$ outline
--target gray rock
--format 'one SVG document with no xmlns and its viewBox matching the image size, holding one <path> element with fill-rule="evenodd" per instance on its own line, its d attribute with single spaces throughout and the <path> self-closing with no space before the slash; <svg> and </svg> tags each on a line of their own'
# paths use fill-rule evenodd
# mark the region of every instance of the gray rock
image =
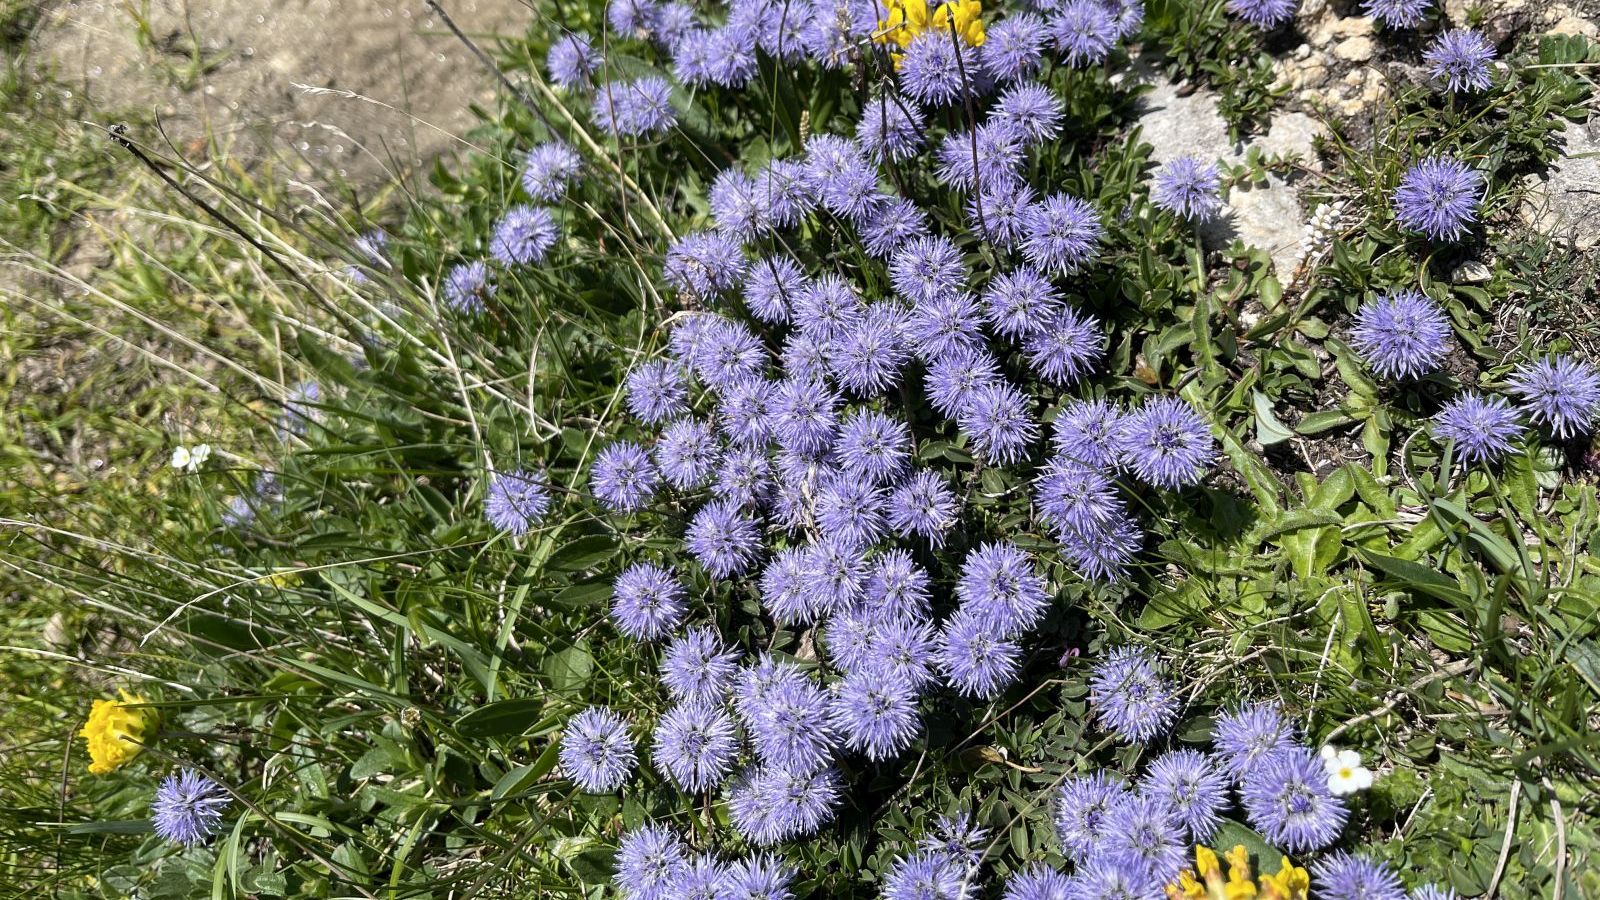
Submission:
<svg viewBox="0 0 1600 900">
<path fill-rule="evenodd" d="M 1544 183 L 1535 185 L 1529 196 L 1526 211 L 1528 220 L 1541 233 L 1569 242 L 1577 249 L 1588 250 L 1600 243 L 1600 117 L 1591 117 L 1587 124 L 1567 123 L 1562 136 L 1565 147 L 1564 156 L 1551 167 Z"/>
<path fill-rule="evenodd" d="M 1143 138 L 1153 146 L 1153 157 L 1159 164 L 1187 155 L 1241 165 L 1252 146 L 1269 156 L 1297 157 L 1314 166 L 1313 140 L 1321 125 L 1304 113 L 1285 113 L 1275 116 L 1267 133 L 1244 143 L 1230 140 L 1226 124 L 1219 113 L 1217 95 L 1202 89 L 1181 97 L 1175 85 L 1158 81 L 1154 90 L 1142 97 L 1145 109 L 1139 121 Z M 1279 277 L 1288 278 L 1295 267 L 1295 253 L 1307 221 L 1291 183 L 1276 175 L 1269 175 L 1264 184 L 1235 186 L 1228 194 L 1226 214 L 1200 227 L 1203 241 L 1212 249 L 1224 248 L 1235 238 L 1270 254 Z"/>
</svg>

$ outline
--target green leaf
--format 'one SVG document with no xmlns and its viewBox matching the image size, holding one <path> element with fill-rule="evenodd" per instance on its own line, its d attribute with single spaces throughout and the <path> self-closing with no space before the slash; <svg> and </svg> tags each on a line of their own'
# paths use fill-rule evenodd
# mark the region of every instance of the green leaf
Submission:
<svg viewBox="0 0 1600 900">
<path fill-rule="evenodd" d="M 619 543 L 612 537 L 604 535 L 589 535 L 570 542 L 557 549 L 546 563 L 547 567 L 556 571 L 581 571 L 595 568 L 609 559 L 620 550 Z"/>
<path fill-rule="evenodd" d="M 1367 563 L 1387 575 L 1401 587 L 1463 607 L 1470 606 L 1468 595 L 1461 589 L 1459 583 L 1435 569 L 1417 562 L 1386 555 L 1361 550 L 1357 553 Z"/>
<path fill-rule="evenodd" d="M 1272 402 L 1263 391 L 1255 390 L 1252 394 L 1255 416 L 1256 438 L 1262 446 L 1272 446 L 1289 440 L 1294 437 L 1294 432 L 1281 422 L 1275 414 Z"/>
<path fill-rule="evenodd" d="M 148 819 L 136 820 L 102 821 L 79 823 L 70 826 L 65 830 L 69 834 L 79 835 L 90 834 L 138 834 L 153 833 L 153 822 Z"/>
<path fill-rule="evenodd" d="M 1230 819 L 1224 819 L 1217 831 L 1210 841 L 1210 846 L 1224 853 L 1236 846 L 1243 846 L 1251 858 L 1252 868 L 1259 873 L 1265 869 L 1270 872 L 1276 872 L 1278 863 L 1285 854 L 1273 847 L 1265 838 L 1249 827 Z"/>
<path fill-rule="evenodd" d="M 453 725 L 453 729 L 462 736 L 470 739 L 489 738 L 522 733 L 539 720 L 546 707 L 545 700 L 536 698 L 512 698 L 488 704 L 470 711 L 458 718 Z"/>
<path fill-rule="evenodd" d="M 614 591 L 610 581 L 590 581 L 567 587 L 552 597 L 550 602 L 554 605 L 572 609 L 591 607 L 606 603 Z"/>
<path fill-rule="evenodd" d="M 1340 409 L 1315 411 L 1305 415 L 1295 427 L 1295 431 L 1303 435 L 1314 435 L 1353 424 L 1358 420 L 1345 411 Z"/>
</svg>

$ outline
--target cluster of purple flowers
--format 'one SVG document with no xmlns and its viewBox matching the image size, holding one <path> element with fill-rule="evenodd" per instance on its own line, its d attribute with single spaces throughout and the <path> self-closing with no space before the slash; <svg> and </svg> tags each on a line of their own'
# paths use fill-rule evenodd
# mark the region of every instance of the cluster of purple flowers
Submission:
<svg viewBox="0 0 1600 900">
<path fill-rule="evenodd" d="M 1437 440 L 1453 444 L 1456 457 L 1471 466 L 1495 461 L 1510 452 L 1527 430 L 1524 419 L 1548 430 L 1558 440 L 1567 440 L 1592 433 L 1600 422 L 1600 367 L 1572 355 L 1554 355 L 1518 365 L 1508 380 L 1508 389 L 1521 403 L 1514 407 L 1503 397 L 1467 391 L 1446 404 L 1433 418 L 1432 433 Z"/>
<path fill-rule="evenodd" d="M 645 824 L 626 833 L 622 838 L 616 857 L 615 883 L 625 897 L 635 900 L 665 900 L 669 898 L 742 898 L 746 900 L 789 900 L 793 896 L 791 886 L 795 872 L 778 857 L 765 853 L 757 853 L 731 863 L 726 862 L 710 854 L 693 854 L 680 836 L 658 824 Z"/>
</svg>

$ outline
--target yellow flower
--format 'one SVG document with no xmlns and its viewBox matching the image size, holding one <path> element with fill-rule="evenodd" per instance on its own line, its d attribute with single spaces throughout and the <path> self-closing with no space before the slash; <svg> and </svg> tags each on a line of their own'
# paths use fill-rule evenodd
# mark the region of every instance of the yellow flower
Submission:
<svg viewBox="0 0 1600 900">
<path fill-rule="evenodd" d="M 969 46 L 980 47 L 987 38 L 981 17 L 982 8 L 981 0 L 950 0 L 941 4 L 930 13 L 926 0 L 889 0 L 886 17 L 880 21 L 874 40 L 880 43 L 893 43 L 903 51 L 918 36 L 930 29 L 946 33 L 952 30 Z"/>
<path fill-rule="evenodd" d="M 1279 872 L 1275 875 L 1262 875 L 1260 879 L 1263 891 L 1263 896 L 1269 900 L 1306 900 L 1309 890 L 1309 876 L 1305 868 L 1293 866 L 1288 857 L 1282 857 Z"/>
<path fill-rule="evenodd" d="M 1222 855 L 1228 864 L 1228 874 L 1225 882 L 1217 854 L 1212 849 L 1202 846 L 1195 847 L 1195 869 L 1181 872 L 1176 882 L 1166 885 L 1168 900 L 1253 900 L 1259 896 L 1260 900 L 1308 900 L 1309 877 L 1305 869 L 1294 867 L 1287 857 L 1283 858 L 1277 875 L 1253 877 L 1247 850 L 1241 845 L 1237 845 Z"/>
<path fill-rule="evenodd" d="M 982 8 L 980 0 L 955 0 L 941 4 L 934 13 L 932 20 L 933 27 L 944 32 L 950 31 L 953 19 L 955 32 L 964 42 L 973 47 L 981 47 L 985 41 L 986 37 L 981 16 Z"/>
<path fill-rule="evenodd" d="M 89 770 L 92 774 L 106 774 L 122 766 L 138 754 L 152 735 L 157 721 L 157 713 L 152 709 L 134 708 L 129 705 L 146 703 L 146 698 L 118 690 L 122 700 L 94 700 L 88 720 L 79 735 L 87 740 L 91 763 Z"/>
</svg>

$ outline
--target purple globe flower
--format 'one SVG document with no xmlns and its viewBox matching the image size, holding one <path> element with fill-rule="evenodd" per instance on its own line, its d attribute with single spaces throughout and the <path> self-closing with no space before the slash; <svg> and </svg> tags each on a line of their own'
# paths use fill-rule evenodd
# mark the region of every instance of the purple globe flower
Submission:
<svg viewBox="0 0 1600 900">
<path fill-rule="evenodd" d="M 710 31 L 703 28 L 695 28 L 682 35 L 672 49 L 671 54 L 672 69 L 675 77 L 686 86 L 701 88 L 713 84 L 712 73 L 716 59 L 717 43 Z"/>
<path fill-rule="evenodd" d="M 924 116 L 915 104 L 893 92 L 870 100 L 865 106 L 856 130 L 857 139 L 869 158 L 877 162 L 907 160 L 915 156 L 922 147 L 925 139 L 926 124 Z"/>
<path fill-rule="evenodd" d="M 608 0 L 606 7 L 607 22 L 618 36 L 623 38 L 648 39 L 652 31 L 659 5 L 655 0 Z"/>
<path fill-rule="evenodd" d="M 591 707 L 570 718 L 562 736 L 559 756 L 563 774 L 587 793 L 606 793 L 616 790 L 625 782 L 636 762 L 633 742 L 628 735 L 626 721 L 606 707 Z"/>
<path fill-rule="evenodd" d="M 1050 602 L 1045 581 L 1035 570 L 1033 560 L 1023 551 L 1011 543 L 986 543 L 968 555 L 963 562 L 955 593 L 964 612 L 969 611 L 982 620 L 1001 638 L 1016 637 L 1032 629 L 1045 614 Z"/>
<path fill-rule="evenodd" d="M 1467 392 L 1447 404 L 1434 416 L 1431 433 L 1438 442 L 1453 442 L 1456 456 L 1468 466 L 1497 460 L 1512 450 L 1514 444 L 1526 431 L 1516 412 L 1503 398 Z"/>
<path fill-rule="evenodd" d="M 1446 312 L 1434 301 L 1416 290 L 1403 290 L 1369 301 L 1357 312 L 1351 334 L 1351 344 L 1369 366 L 1382 377 L 1394 379 L 1412 379 L 1439 369 L 1448 353 L 1451 328 Z"/>
<path fill-rule="evenodd" d="M 1047 318 L 1024 340 L 1023 347 L 1031 367 L 1044 382 L 1059 386 L 1070 385 L 1091 372 L 1104 354 L 1105 337 L 1102 325 L 1092 316 L 1080 313 L 1070 307 L 1063 307 Z"/>
<path fill-rule="evenodd" d="M 797 624 L 812 624 L 828 611 L 821 607 L 820 597 L 809 588 L 807 569 L 809 553 L 805 548 L 789 547 L 777 552 L 764 570 L 760 582 L 760 592 L 763 606 L 776 622 L 782 625 Z"/>
<path fill-rule="evenodd" d="M 718 425 L 734 445 L 742 449 L 759 448 L 766 445 L 771 435 L 771 422 L 766 411 L 766 403 L 773 387 L 772 383 L 760 377 L 740 377 L 726 384 L 717 412 Z"/>
<path fill-rule="evenodd" d="M 1428 884 L 1413 889 L 1409 895 L 1409 900 L 1460 900 L 1459 894 L 1452 888 L 1442 887 L 1435 884 Z"/>
<path fill-rule="evenodd" d="M 753 565 L 761 549 L 760 531 L 757 521 L 732 500 L 721 499 L 708 502 L 691 520 L 686 537 L 686 545 L 690 553 L 715 578 L 727 578 L 745 572 Z"/>
<path fill-rule="evenodd" d="M 832 343 L 826 339 L 796 330 L 791 332 L 785 340 L 781 353 L 781 367 L 790 380 L 814 382 L 822 382 L 831 372 Z"/>
<path fill-rule="evenodd" d="M 1430 74 L 1450 92 L 1457 93 L 1484 91 L 1491 86 L 1490 64 L 1496 57 L 1496 50 L 1481 33 L 1472 29 L 1460 28 L 1448 30 L 1440 34 L 1424 54 L 1424 61 L 1428 64 Z"/>
<path fill-rule="evenodd" d="M 905 422 L 870 409 L 860 409 L 851 413 L 844 421 L 834 449 L 847 474 L 880 485 L 897 478 L 909 468 L 911 453 L 911 438 L 909 429 Z"/>
<path fill-rule="evenodd" d="M 755 181 L 738 168 L 730 167 L 720 172 L 713 181 L 708 196 L 709 205 L 718 231 L 742 242 L 746 242 L 759 235 L 772 231 L 771 209 L 764 195 L 758 193 Z"/>
<path fill-rule="evenodd" d="M 1229 12 L 1260 28 L 1271 29 L 1292 20 L 1299 0 L 1228 0 L 1226 7 Z"/>
<path fill-rule="evenodd" d="M 1091 774 L 1072 778 L 1061 787 L 1056 800 L 1055 825 L 1064 856 L 1083 866 L 1098 855 L 1106 834 L 1106 822 L 1113 812 L 1133 799 L 1133 795 L 1121 778 L 1102 770 Z"/>
<path fill-rule="evenodd" d="M 926 379 L 928 400 L 935 409 L 948 418 L 958 418 L 965 411 L 980 388 L 1002 383 L 998 362 L 984 349 L 972 347 L 960 347 L 929 362 Z"/>
<path fill-rule="evenodd" d="M 795 876 L 795 872 L 778 858 L 769 854 L 761 853 L 735 862 L 729 866 L 720 886 L 717 900 L 793 900 L 791 884 Z"/>
<path fill-rule="evenodd" d="M 570 146 L 560 141 L 551 141 L 534 146 L 526 155 L 521 175 L 521 183 L 532 200 L 542 202 L 552 202 L 562 199 L 572 183 L 582 170 L 582 160 Z"/>
<path fill-rule="evenodd" d="M 848 749 L 864 753 L 868 759 L 877 762 L 895 757 L 915 740 L 921 725 L 915 690 L 905 678 L 883 671 L 867 669 L 848 675 L 838 685 L 832 703 L 832 723 Z"/>
<path fill-rule="evenodd" d="M 1070 879 L 1059 870 L 1048 867 L 1041 863 L 1032 863 L 1027 869 L 1010 877 L 1001 900 L 1072 900 Z"/>
<path fill-rule="evenodd" d="M 1099 64 L 1106 59 L 1119 36 L 1119 23 L 1102 4 L 1093 0 L 1066 0 L 1049 20 L 1050 33 L 1057 49 L 1068 64 L 1078 68 Z"/>
<path fill-rule="evenodd" d="M 901 549 L 892 549 L 881 554 L 873 562 L 865 589 L 865 596 L 873 613 L 886 620 L 901 619 L 923 620 L 928 614 L 930 580 L 927 571 L 913 561 L 910 553 Z"/>
<path fill-rule="evenodd" d="M 963 811 L 953 816 L 939 815 L 932 832 L 924 835 L 917 843 L 918 850 L 939 854 L 965 867 L 974 876 L 985 855 L 985 845 L 989 837 L 988 829 L 977 827 L 967 812 Z"/>
<path fill-rule="evenodd" d="M 1107 524 L 1126 518 L 1128 513 L 1112 478 L 1102 470 L 1069 458 L 1057 457 L 1049 462 L 1034 485 L 1034 503 L 1042 522 L 1049 526 L 1059 535 L 1074 536 L 1099 533 Z"/>
<path fill-rule="evenodd" d="M 1062 553 L 1069 565 L 1083 577 L 1092 580 L 1109 582 L 1119 580 L 1134 561 L 1143 541 L 1143 533 L 1131 517 L 1125 516 L 1080 529 L 1059 526 L 1057 536 L 1061 544 Z"/>
<path fill-rule="evenodd" d="M 884 491 L 871 483 L 842 473 L 826 482 L 816 494 L 814 511 L 818 527 L 826 534 L 858 548 L 864 548 L 874 543 L 883 536 L 885 527 L 884 507 L 886 496 Z"/>
<path fill-rule="evenodd" d="M 1027 232 L 1021 244 L 1023 257 L 1042 270 L 1059 274 L 1072 274 L 1097 256 L 1099 242 L 1104 232 L 1097 212 L 1085 201 L 1062 194 L 1051 194 L 1027 212 Z"/>
<path fill-rule="evenodd" d="M 1133 647 L 1114 648 L 1095 668 L 1090 679 L 1089 702 L 1100 725 L 1123 740 L 1143 744 L 1166 732 L 1176 719 L 1179 700 L 1175 687 L 1161 675 L 1156 661 L 1147 651 Z"/>
<path fill-rule="evenodd" d="M 1026 144 L 1042 144 L 1055 139 L 1059 135 L 1065 115 L 1064 103 L 1056 93 L 1047 87 L 1033 82 L 1028 82 L 1011 87 L 1001 94 L 990 113 L 991 120 L 1008 122 L 1020 131 Z"/>
<path fill-rule="evenodd" d="M 715 630 L 709 627 L 693 627 L 670 643 L 660 666 L 662 682 L 672 697 L 679 702 L 714 705 L 723 702 L 731 688 L 736 674 L 739 650 L 726 647 Z"/>
<path fill-rule="evenodd" d="M 981 331 L 982 317 L 976 298 L 966 291 L 952 291 L 938 296 L 918 301 L 906 325 L 905 332 L 917 356 L 925 361 L 931 361 L 946 357 L 959 350 L 981 348 L 983 344 Z"/>
<path fill-rule="evenodd" d="M 681 368 L 672 362 L 661 359 L 643 363 L 631 370 L 625 379 L 626 400 L 630 413 L 636 418 L 648 424 L 663 422 L 688 412 L 688 393 Z"/>
<path fill-rule="evenodd" d="M 673 357 L 685 366 L 694 367 L 699 366 L 703 347 L 714 329 L 723 319 L 718 314 L 702 312 L 688 312 L 672 318 L 675 323 L 669 335 L 669 349 Z"/>
<path fill-rule="evenodd" d="M 454 266 L 447 272 L 442 287 L 442 295 L 447 306 L 455 312 L 463 314 L 478 314 L 485 310 L 489 299 L 494 294 L 496 286 L 494 278 L 487 265 L 481 261 L 472 261 Z"/>
<path fill-rule="evenodd" d="M 902 369 L 910 355 L 902 333 L 905 329 L 903 312 L 896 304 L 881 301 L 868 307 L 860 320 L 833 341 L 833 373 L 840 385 L 858 396 L 869 397 L 881 394 L 898 384 Z"/>
<path fill-rule="evenodd" d="M 1012 249 L 1025 237 L 1028 211 L 1036 201 L 1036 194 L 1030 186 L 1019 180 L 1003 182 L 974 195 L 969 199 L 966 209 L 970 229 L 998 247 Z"/>
<path fill-rule="evenodd" d="M 719 889 L 726 875 L 726 867 L 715 855 L 708 853 L 702 853 L 694 857 L 672 885 L 668 895 L 676 900 L 717 900 Z"/>
<path fill-rule="evenodd" d="M 1160 900 L 1164 897 L 1160 881 L 1151 877 L 1150 873 L 1142 868 L 1128 868 L 1117 864 L 1108 859 L 1097 858 L 1078 868 L 1070 878 L 1069 896 L 1075 900 Z"/>
<path fill-rule="evenodd" d="M 490 253 L 493 258 L 507 266 L 526 265 L 542 262 L 557 240 L 558 232 L 557 226 L 549 211 L 540 207 L 518 206 L 511 209 L 496 225 L 490 239 Z"/>
<path fill-rule="evenodd" d="M 1145 10 L 1142 0 L 1099 0 L 1107 9 L 1116 26 L 1118 38 L 1127 38 L 1138 34 L 1144 22 Z"/>
<path fill-rule="evenodd" d="M 1059 454 L 1064 458 L 1097 468 L 1110 470 L 1120 461 L 1120 448 L 1123 437 L 1123 417 L 1119 410 L 1106 400 L 1069 400 L 1062 407 L 1053 424 L 1053 442 Z"/>
<path fill-rule="evenodd" d="M 862 595 L 867 575 L 867 565 L 858 544 L 837 534 L 825 533 L 807 546 L 804 564 L 805 589 L 821 613 L 825 614 L 854 605 Z"/>
<path fill-rule="evenodd" d="M 778 661 L 768 653 L 762 653 L 755 663 L 745 668 L 739 673 L 734 693 L 734 707 L 748 728 L 753 727 L 755 713 L 761 709 L 760 704 L 768 691 L 783 683 L 804 683 L 808 680 L 804 670 L 793 664 Z"/>
<path fill-rule="evenodd" d="M 1364 0 L 1361 11 L 1390 28 L 1399 29 L 1407 29 L 1414 28 L 1421 24 L 1432 4 L 1432 0 Z"/>
<path fill-rule="evenodd" d="M 731 774 L 739 747 L 733 720 L 721 707 L 691 702 L 672 707 L 658 723 L 654 735 L 652 756 L 656 766 L 685 792 L 700 793 L 716 788 Z"/>
<path fill-rule="evenodd" d="M 810 214 L 817 204 L 816 187 L 812 182 L 809 167 L 801 161 L 788 159 L 772 159 L 765 164 L 757 175 L 756 189 L 766 206 L 771 224 L 779 228 L 792 228 L 798 225 Z"/>
<path fill-rule="evenodd" d="M 1182 749 L 1164 753 L 1152 763 L 1140 788 L 1140 793 L 1168 809 L 1188 832 L 1191 843 L 1209 843 L 1220 827 L 1222 821 L 1221 814 L 1229 806 L 1229 781 L 1208 756 L 1195 750 Z"/>
<path fill-rule="evenodd" d="M 1141 480 L 1155 487 L 1173 489 L 1198 483 L 1214 462 L 1215 443 L 1207 424 L 1193 407 L 1178 397 L 1163 396 L 1147 399 L 1142 406 L 1125 416 L 1119 442 L 1122 459 L 1129 470 Z"/>
<path fill-rule="evenodd" d="M 692 418 L 682 418 L 671 423 L 664 431 L 654 449 L 654 457 L 658 470 L 668 483 L 682 490 L 690 490 L 703 486 L 709 478 L 717 461 L 719 448 L 710 425 Z"/>
<path fill-rule="evenodd" d="M 791 304 L 807 290 L 807 278 L 798 264 L 787 256 L 766 256 L 751 266 L 743 291 L 743 301 L 750 313 L 758 319 L 769 324 L 783 324 L 789 321 Z"/>
<path fill-rule="evenodd" d="M 890 279 L 895 292 L 912 303 L 930 301 L 959 290 L 966 279 L 966 272 L 960 252 L 950 240 L 941 236 L 914 238 L 904 243 L 892 256 L 889 266 Z"/>
<path fill-rule="evenodd" d="M 896 859 L 885 877 L 881 894 L 882 900 L 972 900 L 975 886 L 971 883 L 972 875 L 967 868 L 945 854 L 931 851 L 920 851 L 908 856 Z"/>
<path fill-rule="evenodd" d="M 929 29 L 912 38 L 900 60 L 899 77 L 902 92 L 924 106 L 939 107 L 950 105 L 963 98 L 966 87 L 966 78 L 976 74 L 978 63 L 978 52 L 968 48 L 957 49 L 959 42 L 952 41 L 949 33 L 935 29 Z"/>
<path fill-rule="evenodd" d="M 840 402 L 839 397 L 818 380 L 792 378 L 780 383 L 773 395 L 769 409 L 773 422 L 774 434 L 780 446 L 792 453 L 815 455 L 824 453 L 832 446 L 838 426 L 837 410 Z"/>
<path fill-rule="evenodd" d="M 1047 32 L 1044 20 L 1032 12 L 1019 12 L 1010 15 L 986 29 L 986 39 L 978 54 L 983 68 L 997 84 L 1030 79 L 1042 68 Z"/>
<path fill-rule="evenodd" d="M 1110 811 L 1105 822 L 1105 835 L 1099 846 L 1100 859 L 1128 872 L 1145 872 L 1148 879 L 1158 886 L 1173 881 L 1184 868 L 1191 851 L 1183 826 L 1168 806 L 1148 796 L 1136 795 Z"/>
<path fill-rule="evenodd" d="M 1483 175 L 1460 161 L 1449 157 L 1439 156 L 1423 160 L 1405 171 L 1393 198 L 1394 212 L 1398 223 L 1405 229 L 1423 234 L 1436 241 L 1453 241 L 1459 239 L 1475 223 L 1484 183 Z"/>
<path fill-rule="evenodd" d="M 860 235 L 864 248 L 876 259 L 889 259 L 906 243 L 917 238 L 927 238 L 930 234 L 930 223 L 927 214 L 909 200 L 897 199 L 879 205 L 876 211 L 861 227 Z"/>
<path fill-rule="evenodd" d="M 671 568 L 648 563 L 636 563 L 624 570 L 614 582 L 611 613 L 619 631 L 636 640 L 649 641 L 663 638 L 680 626 L 687 612 L 687 593 Z"/>
<path fill-rule="evenodd" d="M 1394 871 L 1386 864 L 1380 861 L 1340 850 L 1317 862 L 1312 868 L 1319 887 L 1319 896 L 1332 900 L 1408 900 L 1406 891 Z"/>
<path fill-rule="evenodd" d="M 670 103 L 671 86 L 665 79 L 658 76 L 646 76 L 631 82 L 613 81 L 598 88 L 594 101 L 594 117 L 597 124 L 605 131 L 617 137 L 632 137 L 651 136 L 665 131 L 677 125 L 676 114 Z"/>
<path fill-rule="evenodd" d="M 823 630 L 823 635 L 827 656 L 838 669 L 847 673 L 865 670 L 871 664 L 873 643 L 879 624 L 878 617 L 868 610 L 858 605 L 852 605 L 835 611 L 828 620 Z"/>
<path fill-rule="evenodd" d="M 681 838 L 664 827 L 653 823 L 647 823 L 624 834 L 616 859 L 615 885 L 625 896 L 639 900 L 664 900 L 689 866 L 688 852 Z"/>
<path fill-rule="evenodd" d="M 498 529 L 512 535 L 522 535 L 529 531 L 548 514 L 551 504 L 548 485 L 543 475 L 535 471 L 520 469 L 495 475 L 489 482 L 484 501 L 485 518 Z"/>
<path fill-rule="evenodd" d="M 151 803 L 151 819 L 156 835 L 167 841 L 186 847 L 199 846 L 222 829 L 222 814 L 232 800 L 227 791 L 210 778 L 192 769 L 183 769 L 176 775 L 166 777 L 156 791 Z"/>
<path fill-rule="evenodd" d="M 986 700 L 995 698 L 1018 678 L 1021 652 L 1017 644 L 1001 636 L 983 614 L 971 609 L 960 609 L 944 623 L 941 630 L 938 662 L 950 685 L 963 695 Z"/>
<path fill-rule="evenodd" d="M 891 618 L 876 627 L 859 671 L 902 678 L 915 690 L 921 690 L 936 680 L 935 664 L 940 642 L 930 624 L 908 618 Z"/>
<path fill-rule="evenodd" d="M 1194 221 L 1204 221 L 1214 217 L 1221 209 L 1221 176 L 1216 163 L 1205 163 L 1195 156 L 1183 156 L 1165 164 L 1156 174 L 1152 191 L 1152 200 L 1156 206 L 1182 218 Z"/>
<path fill-rule="evenodd" d="M 697 373 L 706 384 L 713 389 L 726 391 L 732 384 L 758 377 L 765 370 L 769 356 L 761 339 L 743 322 L 720 319 L 706 331 L 695 361 Z"/>
<path fill-rule="evenodd" d="M 958 519 L 960 511 L 960 501 L 945 478 L 932 471 L 924 470 L 915 473 L 890 493 L 885 509 L 886 519 L 892 532 L 905 535 L 914 535 L 927 539 L 935 548 L 943 545 L 945 536 Z"/>
<path fill-rule="evenodd" d="M 982 297 L 986 317 L 999 335 L 1015 340 L 1026 338 L 1044 327 L 1062 307 L 1062 298 L 1048 279 L 1032 266 L 1023 266 L 1011 271 L 996 275 L 983 292 Z"/>
<path fill-rule="evenodd" d="M 812 773 L 791 772 L 774 767 L 763 767 L 746 774 L 729 794 L 729 810 L 735 828 L 755 844 L 766 845 L 812 834 L 834 818 L 842 786 L 841 778 L 836 770 L 828 768 Z"/>
<path fill-rule="evenodd" d="M 836 341 L 862 322 L 866 308 L 865 303 L 856 287 L 837 274 L 826 273 L 813 280 L 795 301 L 793 309 L 794 324 L 803 332 L 828 341 Z"/>
<path fill-rule="evenodd" d="M 1510 378 L 1509 390 L 1521 399 L 1523 409 L 1534 423 L 1547 427 L 1560 440 L 1590 433 L 1600 415 L 1600 368 L 1571 355 L 1558 355 L 1519 365 Z"/>
<path fill-rule="evenodd" d="M 566 34 L 552 43 L 547 55 L 546 66 L 551 81 L 562 87 L 571 88 L 587 85 L 591 76 L 598 70 L 601 62 L 599 55 L 585 36 L 577 34 Z"/>
<path fill-rule="evenodd" d="M 970 436 L 976 449 L 992 464 L 1007 465 L 1021 461 L 1027 454 L 1029 446 L 1038 436 L 1038 427 L 1029 414 L 1027 396 L 1001 380 L 976 387 L 957 417 L 959 427 Z"/>
<path fill-rule="evenodd" d="M 677 239 L 669 249 L 663 267 L 663 277 L 671 286 L 696 298 L 711 299 L 738 286 L 744 277 L 746 265 L 742 247 L 737 239 L 719 232 L 704 231 L 687 234 Z"/>
<path fill-rule="evenodd" d="M 649 501 L 660 480 L 659 471 L 644 450 L 631 442 L 619 441 L 606 447 L 597 457 L 590 473 L 591 492 L 609 509 L 620 512 L 633 512 L 643 508 Z"/>
<path fill-rule="evenodd" d="M 1237 784 L 1255 779 L 1270 761 L 1298 746 L 1298 737 L 1294 726 L 1285 719 L 1279 706 L 1270 702 L 1259 702 L 1242 706 L 1217 718 L 1213 730 L 1214 750 L 1225 773 Z"/>
<path fill-rule="evenodd" d="M 876 209 L 877 171 L 858 142 L 836 135 L 816 135 L 806 145 L 806 161 L 812 183 L 816 186 L 823 207 L 851 222 L 858 223 Z"/>
<path fill-rule="evenodd" d="M 1009 119 L 992 119 L 973 131 L 954 131 L 941 141 L 936 156 L 938 164 L 937 177 L 945 185 L 965 192 L 979 188 L 990 189 L 1013 185 L 1021 181 L 1026 136 L 1022 128 Z"/>
<path fill-rule="evenodd" d="M 745 507 L 757 507 L 764 503 L 770 495 L 773 487 L 771 462 L 762 450 L 751 448 L 738 448 L 725 454 L 719 466 L 713 487 L 717 496 Z"/>
<path fill-rule="evenodd" d="M 827 766 L 838 743 L 830 716 L 830 705 L 827 693 L 808 679 L 781 681 L 769 687 L 748 709 L 751 742 L 756 755 L 767 767 L 798 774 L 811 774 Z"/>
<path fill-rule="evenodd" d="M 1345 805 L 1329 791 L 1327 774 L 1317 753 L 1302 747 L 1294 747 L 1268 757 L 1240 786 L 1241 800 L 1250 824 L 1273 845 L 1296 854 L 1326 848 L 1339 837 L 1348 815 Z"/>
</svg>

